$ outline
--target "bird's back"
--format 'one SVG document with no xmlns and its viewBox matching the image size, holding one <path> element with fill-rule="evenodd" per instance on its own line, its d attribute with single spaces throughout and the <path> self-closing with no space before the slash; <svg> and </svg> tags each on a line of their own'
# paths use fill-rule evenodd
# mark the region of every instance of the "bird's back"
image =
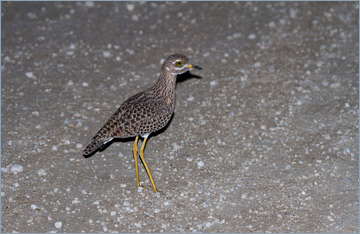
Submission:
<svg viewBox="0 0 360 234">
<path fill-rule="evenodd" d="M 92 153 L 103 146 L 108 142 L 115 138 L 124 138 L 136 136 L 142 136 L 156 131 L 164 127 L 170 119 L 174 111 L 173 105 L 166 102 L 166 100 L 158 97 L 149 89 L 133 96 L 126 100 L 108 120 L 92 139 L 91 143 L 84 149 L 84 155 L 88 155 Z"/>
</svg>

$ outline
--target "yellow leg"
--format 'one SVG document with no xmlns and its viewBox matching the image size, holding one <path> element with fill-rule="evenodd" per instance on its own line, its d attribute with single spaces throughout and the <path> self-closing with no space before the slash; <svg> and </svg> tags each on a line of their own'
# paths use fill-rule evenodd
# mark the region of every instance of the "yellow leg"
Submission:
<svg viewBox="0 0 360 234">
<path fill-rule="evenodd" d="M 153 180 L 149 169 L 146 163 L 144 158 L 144 154 L 143 152 L 146 144 L 147 138 L 144 138 L 144 140 L 140 150 L 139 153 L 140 158 L 143 163 L 150 180 L 153 188 L 154 192 L 158 192 L 157 191 L 155 184 Z"/>
<path fill-rule="evenodd" d="M 137 145 L 139 136 L 136 136 L 135 141 L 133 145 L 133 149 L 134 159 L 136 174 L 136 184 L 138 188 L 139 186 L 139 174 L 138 170 L 137 157 L 137 150 L 138 152 Z"/>
</svg>

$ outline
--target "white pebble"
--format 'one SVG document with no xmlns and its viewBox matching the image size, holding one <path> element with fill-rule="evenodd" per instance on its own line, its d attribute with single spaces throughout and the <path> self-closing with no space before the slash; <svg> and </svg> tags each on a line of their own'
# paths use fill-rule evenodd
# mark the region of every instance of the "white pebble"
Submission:
<svg viewBox="0 0 360 234">
<path fill-rule="evenodd" d="M 17 164 L 16 164 L 12 166 L 11 165 L 10 172 L 16 174 L 23 171 L 23 167 L 21 165 Z"/>
<path fill-rule="evenodd" d="M 69 80 L 66 85 L 70 86 L 74 84 L 72 80 Z"/>
<path fill-rule="evenodd" d="M 86 82 L 82 82 L 82 86 L 84 87 L 88 87 L 89 84 Z"/>
<path fill-rule="evenodd" d="M 90 7 L 94 7 L 94 2 L 92 1 L 87 1 L 86 3 L 85 1 L 85 6 Z"/>
<path fill-rule="evenodd" d="M 54 224 L 56 228 L 61 228 L 62 226 L 62 222 L 60 221 L 56 222 L 54 223 L 56 224 Z"/>
<path fill-rule="evenodd" d="M 210 84 L 212 86 L 214 86 L 218 84 L 218 82 L 216 81 L 211 81 Z"/>
<path fill-rule="evenodd" d="M 76 204 L 80 203 L 79 199 L 78 198 L 74 198 L 76 199 L 72 200 L 72 204 Z"/>
<path fill-rule="evenodd" d="M 58 150 L 57 146 L 52 146 L 52 150 L 54 151 Z"/>
<path fill-rule="evenodd" d="M 76 145 L 76 149 L 77 148 L 79 149 L 83 147 L 83 145 L 79 143 L 77 143 Z"/>
<path fill-rule="evenodd" d="M 35 210 L 37 207 L 35 204 L 33 204 L 29 207 L 31 207 L 31 209 Z"/>
<path fill-rule="evenodd" d="M 133 11 L 135 7 L 135 5 L 133 4 L 127 4 L 126 7 L 128 11 Z"/>
<path fill-rule="evenodd" d="M 194 97 L 193 96 L 189 96 L 187 99 L 187 101 L 193 101 L 194 99 Z"/>
<path fill-rule="evenodd" d="M 336 88 L 340 87 L 340 83 L 337 82 L 330 85 L 331 88 Z"/>
<path fill-rule="evenodd" d="M 25 75 L 29 78 L 34 78 L 33 72 L 26 72 Z"/>
<path fill-rule="evenodd" d="M 259 62 L 257 62 L 253 64 L 253 67 L 257 67 L 255 68 L 261 67 L 261 63 Z"/>
<path fill-rule="evenodd" d="M 103 55 L 106 59 L 107 58 L 111 56 L 111 53 L 108 51 L 103 51 Z"/>
<path fill-rule="evenodd" d="M 249 34 L 248 39 L 250 39 L 251 40 L 256 38 L 256 36 L 253 32 L 252 34 Z"/>
<path fill-rule="evenodd" d="M 143 187 L 138 187 L 138 190 L 137 190 L 140 194 L 143 190 Z"/>
<path fill-rule="evenodd" d="M 9 173 L 10 172 L 10 168 L 6 168 L 2 167 L 1 170 L 1 172 L 5 173 Z"/>
<path fill-rule="evenodd" d="M 39 169 L 37 172 L 38 176 L 43 176 L 47 175 L 46 171 L 43 169 Z"/>
<path fill-rule="evenodd" d="M 204 166 L 204 162 L 203 161 L 199 161 L 197 164 L 198 167 L 200 168 Z"/>
</svg>

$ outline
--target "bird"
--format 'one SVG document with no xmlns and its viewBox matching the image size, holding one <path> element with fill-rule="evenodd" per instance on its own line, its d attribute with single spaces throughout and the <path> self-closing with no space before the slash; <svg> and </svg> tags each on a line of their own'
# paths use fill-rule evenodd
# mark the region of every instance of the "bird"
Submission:
<svg viewBox="0 0 360 234">
<path fill-rule="evenodd" d="M 94 154 L 98 150 L 103 149 L 105 145 L 115 139 L 121 139 L 135 137 L 132 148 L 135 166 L 136 180 L 136 185 L 139 189 L 140 184 L 137 157 L 137 152 L 151 182 L 154 193 L 158 192 L 148 166 L 145 161 L 144 154 L 144 149 L 149 135 L 165 127 L 173 115 L 175 107 L 175 94 L 176 79 L 177 75 L 181 74 L 193 69 L 202 70 L 200 66 L 189 63 L 189 59 L 184 55 L 178 54 L 171 55 L 163 62 L 159 78 L 153 86 L 128 98 L 105 123 L 92 139 L 83 152 L 84 157 Z M 143 142 L 139 151 L 138 144 L 139 137 L 143 138 Z"/>
</svg>

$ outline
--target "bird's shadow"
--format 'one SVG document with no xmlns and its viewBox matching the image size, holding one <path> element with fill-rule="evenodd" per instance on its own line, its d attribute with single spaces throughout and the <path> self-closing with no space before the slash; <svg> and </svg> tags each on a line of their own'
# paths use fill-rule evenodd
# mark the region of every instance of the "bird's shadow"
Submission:
<svg viewBox="0 0 360 234">
<path fill-rule="evenodd" d="M 115 142 L 123 142 L 123 143 L 136 140 L 135 139 L 135 137 L 131 137 L 127 138 L 116 138 L 114 139 L 110 142 L 104 145 L 92 153 L 88 155 L 84 155 L 83 154 L 84 158 L 88 158 L 92 156 L 98 152 L 101 152 L 105 150 L 111 145 Z M 177 80 L 176 81 L 177 83 L 181 83 L 189 79 L 195 78 L 196 79 L 202 79 L 202 77 L 197 75 L 194 75 L 188 71 L 184 73 L 177 76 Z M 166 126 L 159 130 L 151 134 L 149 137 L 150 139 L 152 136 L 156 136 L 164 132 L 169 126 L 172 121 L 175 114 L 175 112 L 171 117 L 169 121 L 166 125 Z"/>
<path fill-rule="evenodd" d="M 184 73 L 177 76 L 177 80 L 176 81 L 177 83 L 181 83 L 189 79 L 195 78 L 196 79 L 202 79 L 202 77 L 191 73 L 191 72 L 188 71 Z"/>
</svg>

